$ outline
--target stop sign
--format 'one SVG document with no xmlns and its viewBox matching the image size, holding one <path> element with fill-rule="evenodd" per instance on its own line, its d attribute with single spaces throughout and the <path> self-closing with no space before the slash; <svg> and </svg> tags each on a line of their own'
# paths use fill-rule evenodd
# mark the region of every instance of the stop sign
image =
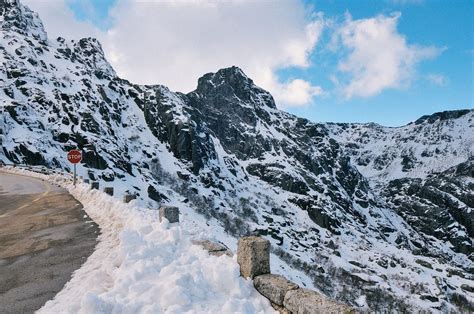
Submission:
<svg viewBox="0 0 474 314">
<path fill-rule="evenodd" d="M 76 164 L 80 162 L 82 158 L 81 152 L 77 150 L 72 150 L 68 152 L 67 157 L 67 158 L 71 163 Z"/>
</svg>

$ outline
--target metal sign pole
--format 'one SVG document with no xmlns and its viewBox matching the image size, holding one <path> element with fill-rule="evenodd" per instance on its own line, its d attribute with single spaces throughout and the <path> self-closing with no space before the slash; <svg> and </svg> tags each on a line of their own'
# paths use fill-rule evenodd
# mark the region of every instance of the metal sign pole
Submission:
<svg viewBox="0 0 474 314">
<path fill-rule="evenodd" d="M 76 164 L 74 164 L 74 173 L 73 184 L 75 187 L 76 183 Z"/>
</svg>

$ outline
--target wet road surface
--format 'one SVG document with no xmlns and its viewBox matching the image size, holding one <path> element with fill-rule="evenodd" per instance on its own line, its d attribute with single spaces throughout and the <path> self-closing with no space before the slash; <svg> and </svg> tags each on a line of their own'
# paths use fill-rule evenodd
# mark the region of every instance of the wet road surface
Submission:
<svg viewBox="0 0 474 314">
<path fill-rule="evenodd" d="M 96 224 L 88 218 L 82 209 L 82 205 L 64 189 L 36 178 L 5 173 L 0 171 L 0 313 L 30 313 L 42 307 L 45 302 L 53 298 L 71 277 L 72 273 L 82 265 L 94 249 L 99 230 Z"/>
</svg>

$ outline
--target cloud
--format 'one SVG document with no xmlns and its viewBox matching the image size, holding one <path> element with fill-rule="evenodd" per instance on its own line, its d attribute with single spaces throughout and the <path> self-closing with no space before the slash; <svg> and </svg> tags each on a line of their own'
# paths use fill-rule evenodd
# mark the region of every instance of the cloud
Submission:
<svg viewBox="0 0 474 314">
<path fill-rule="evenodd" d="M 281 100 L 285 104 L 292 104 L 292 106 L 303 106 L 309 103 L 313 97 L 323 95 L 323 89 L 318 86 L 313 86 L 308 82 L 304 80 L 300 79 L 294 79 L 285 84 L 282 84 L 276 88 L 275 87 L 276 93 L 274 96 Z"/>
<path fill-rule="evenodd" d="M 431 74 L 427 74 L 425 77 L 428 81 L 436 85 L 441 86 L 445 86 L 448 84 L 449 80 L 444 75 L 435 73 L 429 73 Z"/>
<path fill-rule="evenodd" d="M 176 91 L 189 92 L 195 88 L 199 77 L 208 72 L 213 72 L 220 68 L 235 65 L 241 67 L 256 83 L 274 94 L 278 106 L 299 106 L 311 103 L 313 98 L 321 93 L 321 88 L 299 78 L 288 81 L 281 79 L 277 74 L 278 70 L 295 67 L 304 68 L 309 66 L 309 56 L 317 44 L 324 26 L 321 16 L 316 15 L 309 21 L 303 2 L 281 1 L 276 5 L 269 1 L 250 1 L 242 0 L 224 1 L 184 0 L 166 1 L 119 0 L 110 11 L 111 26 L 106 32 L 102 32 L 89 24 L 72 20 L 72 14 L 60 0 L 54 3 L 29 0 L 28 4 L 42 16 L 46 27 L 54 32 L 65 33 L 64 37 L 76 37 L 80 34 L 88 33 L 97 37 L 102 42 L 106 55 L 118 74 L 122 77 L 136 83 L 149 84 L 163 84 Z M 49 8 L 55 12 L 48 12 Z"/>
<path fill-rule="evenodd" d="M 23 3 L 39 14 L 40 17 L 48 34 L 48 39 L 53 40 L 60 36 L 68 39 L 78 39 L 86 37 L 95 37 L 100 39 L 103 34 L 100 30 L 86 21 L 78 21 L 67 5 L 65 1 L 30 0 L 29 0 L 22 0 Z"/>
<path fill-rule="evenodd" d="M 342 91 L 346 99 L 354 97 L 368 97 L 373 96 L 388 88 L 401 88 L 409 86 L 415 74 L 417 64 L 426 59 L 435 58 L 444 50 L 436 47 L 426 47 L 407 44 L 406 38 L 397 31 L 397 24 L 401 14 L 396 13 L 389 16 L 381 15 L 372 18 L 353 20 L 350 15 L 346 15 L 346 21 L 336 32 L 333 39 L 339 47 L 345 48 L 348 52 L 338 64 L 338 70 L 346 76 L 341 81 Z"/>
</svg>

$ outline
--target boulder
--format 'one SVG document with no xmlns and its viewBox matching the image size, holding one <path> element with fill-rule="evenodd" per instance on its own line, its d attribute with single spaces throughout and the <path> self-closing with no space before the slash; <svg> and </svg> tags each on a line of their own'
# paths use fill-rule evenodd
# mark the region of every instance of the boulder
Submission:
<svg viewBox="0 0 474 314">
<path fill-rule="evenodd" d="M 165 218 L 171 223 L 175 223 L 179 222 L 179 210 L 177 207 L 169 206 L 161 206 L 159 209 L 159 215 L 160 223 L 164 217 Z"/>
<path fill-rule="evenodd" d="M 284 300 L 284 307 L 292 313 L 299 314 L 325 314 L 348 313 L 356 313 L 353 309 L 347 305 L 331 300 L 324 296 L 314 291 L 300 288 L 302 289 L 291 290 L 286 293 Z"/>
<path fill-rule="evenodd" d="M 123 202 L 125 203 L 129 203 L 131 201 L 136 199 L 137 195 L 135 194 L 125 194 L 123 197 Z"/>
<path fill-rule="evenodd" d="M 282 306 L 284 301 L 285 296 L 288 291 L 298 289 L 298 285 L 288 280 L 284 277 L 280 275 L 268 274 L 263 275 L 259 275 L 254 278 L 254 286 L 259 292 L 273 303 Z"/>
<path fill-rule="evenodd" d="M 253 278 L 256 276 L 270 273 L 270 242 L 262 237 L 252 236 L 240 238 L 238 242 L 237 261 L 240 266 L 241 275 L 245 278 Z"/>
<path fill-rule="evenodd" d="M 210 255 L 219 256 L 224 255 L 224 254 L 229 256 L 232 257 L 233 255 L 229 248 L 222 244 L 208 240 L 201 240 L 197 241 L 193 241 L 193 244 L 201 246 L 204 249 L 209 252 Z"/>
</svg>

